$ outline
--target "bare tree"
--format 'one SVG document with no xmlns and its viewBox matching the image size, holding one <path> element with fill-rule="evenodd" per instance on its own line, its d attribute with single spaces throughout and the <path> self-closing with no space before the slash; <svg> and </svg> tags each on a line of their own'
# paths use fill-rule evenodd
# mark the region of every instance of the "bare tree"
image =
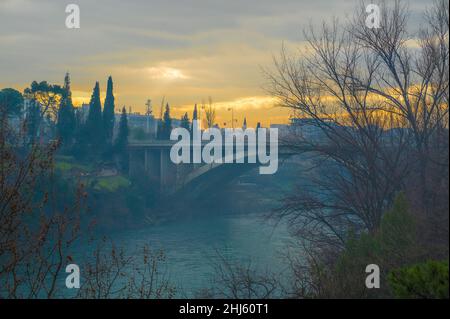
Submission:
<svg viewBox="0 0 450 319">
<path fill-rule="evenodd" d="M 207 106 L 202 103 L 202 109 L 204 109 L 205 113 L 205 120 L 204 118 L 205 126 L 206 128 L 210 128 L 214 127 L 216 119 L 216 110 L 214 105 L 213 104 L 212 99 L 210 96 L 208 99 L 208 104 Z"/>
<path fill-rule="evenodd" d="M 75 202 L 61 209 L 56 204 L 56 189 L 50 185 L 43 183 L 52 179 L 53 157 L 58 143 L 43 144 L 25 144 L 24 130 L 11 127 L 7 117 L 2 113 L 0 132 L 0 279 L 0 297 L 7 298 L 52 298 L 57 296 L 57 281 L 67 262 L 68 250 L 78 235 L 79 223 L 79 214 L 82 204 L 83 190 L 78 188 Z"/>
<path fill-rule="evenodd" d="M 85 269 L 82 287 L 80 288 L 77 298 L 92 298 L 99 299 L 114 298 L 153 299 L 170 298 L 174 297 L 176 290 L 174 286 L 170 284 L 167 273 L 162 266 L 165 260 L 165 254 L 161 251 L 152 251 L 148 246 L 144 246 L 134 253 L 126 252 L 122 249 L 104 239 L 99 244 L 94 252 L 92 260 L 87 262 L 83 267 Z"/>
<path fill-rule="evenodd" d="M 304 118 L 321 133 L 321 138 L 311 139 L 302 134 L 302 128 L 293 128 L 293 134 L 283 142 L 296 150 L 313 152 L 325 167 L 316 181 L 314 191 L 301 190 L 287 199 L 285 205 L 278 213 L 278 217 L 287 218 L 296 226 L 297 233 L 311 240 L 339 245 L 344 242 L 349 231 L 375 231 L 379 225 L 382 213 L 390 207 L 396 193 L 404 188 L 410 175 L 418 170 L 422 183 L 423 210 L 433 210 L 430 200 L 430 193 L 441 181 L 426 181 L 430 162 L 448 167 L 448 145 L 441 136 L 448 128 L 448 13 L 448 3 L 440 0 L 427 15 L 428 27 L 420 32 L 419 48 L 411 47 L 411 38 L 407 31 L 408 10 L 398 1 L 391 6 L 382 3 L 381 29 L 366 28 L 364 4 L 358 11 L 353 21 L 342 27 L 335 19 L 331 25 L 324 23 L 319 34 L 311 27 L 304 32 L 309 48 L 299 57 L 290 56 L 283 47 L 280 58 L 275 59 L 275 72 L 267 72 L 270 82 L 269 92 L 278 98 L 280 106 L 292 109 L 295 117 Z M 435 159 L 429 158 L 432 153 L 441 154 Z M 445 150 L 432 152 L 430 148 L 440 148 Z"/>
<path fill-rule="evenodd" d="M 210 287 L 203 289 L 197 293 L 197 298 L 216 298 L 239 299 L 261 299 L 280 298 L 284 296 L 283 288 L 279 276 L 269 271 L 262 271 L 255 266 L 251 261 L 245 262 L 234 261 L 229 259 L 218 251 L 216 251 L 216 257 L 213 261 L 212 265 L 214 270 L 214 276 Z"/>
<path fill-rule="evenodd" d="M 152 252 L 147 246 L 129 256 L 112 244 L 108 246 L 101 240 L 92 257 L 85 260 L 73 256 L 75 240 L 92 235 L 81 229 L 81 213 L 85 208 L 86 193 L 81 183 L 74 189 L 73 194 L 60 194 L 54 179 L 54 156 L 58 146 L 58 142 L 44 143 L 29 143 L 25 136 L 25 123 L 20 124 L 21 128 L 11 127 L 9 113 L 0 111 L 0 298 L 61 298 L 68 297 L 61 282 L 65 275 L 65 266 L 71 262 L 80 265 L 83 286 L 76 297 L 83 298 L 171 298 L 175 292 L 174 286 L 170 285 L 166 273 L 160 266 L 165 260 L 164 254 L 159 251 Z M 65 199 L 73 197 L 74 203 L 57 200 L 63 195 Z M 0 110 L 7 110 L 8 106 L 0 105 Z"/>
<path fill-rule="evenodd" d="M 448 166 L 448 141 L 441 137 L 448 134 L 449 50 L 449 30 L 448 1 L 438 0 L 425 14 L 425 25 L 416 36 L 410 36 L 407 32 L 407 10 L 400 2 L 396 2 L 391 11 L 383 4 L 382 16 L 383 26 L 378 30 L 361 27 L 364 18 L 362 14 L 356 17 L 350 32 L 359 45 L 365 48 L 377 62 L 372 82 L 368 83 L 355 76 L 356 86 L 362 91 L 366 91 L 386 101 L 383 111 L 390 112 L 403 119 L 404 125 L 412 134 L 412 148 L 417 164 L 414 168 L 418 173 L 422 187 L 421 198 L 421 209 L 428 214 L 433 213 L 434 207 L 432 203 L 436 187 L 440 184 L 439 180 L 426 178 L 435 169 L 433 165 Z M 411 41 L 417 41 L 418 48 L 411 48 Z M 431 158 L 435 153 L 443 154 L 435 158 Z"/>
</svg>

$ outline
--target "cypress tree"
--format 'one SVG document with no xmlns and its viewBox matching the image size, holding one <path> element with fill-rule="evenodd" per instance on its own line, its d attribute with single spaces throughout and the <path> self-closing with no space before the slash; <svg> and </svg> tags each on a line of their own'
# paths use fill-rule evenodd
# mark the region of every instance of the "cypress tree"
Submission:
<svg viewBox="0 0 450 319">
<path fill-rule="evenodd" d="M 172 121 L 170 115 L 170 107 L 168 103 L 167 102 L 163 118 L 162 129 L 163 134 L 162 135 L 162 139 L 169 139 L 170 137 L 172 126 Z"/>
<path fill-rule="evenodd" d="M 100 83 L 96 82 L 91 98 L 90 103 L 88 117 L 86 122 L 87 138 L 87 143 L 90 144 L 97 152 L 103 145 L 104 136 L 103 131 L 102 114 L 100 98 L 100 93 L 99 84 Z"/>
<path fill-rule="evenodd" d="M 103 125 L 106 142 L 109 144 L 112 142 L 113 133 L 115 118 L 114 112 L 115 106 L 115 99 L 113 93 L 113 83 L 111 75 L 108 79 L 106 96 L 104 104 L 103 115 Z"/>
<path fill-rule="evenodd" d="M 195 104 L 194 107 L 193 115 L 192 119 L 191 132 L 193 131 L 193 124 L 196 119 L 198 122 L 198 115 L 197 104 Z"/>
<path fill-rule="evenodd" d="M 57 133 L 63 144 L 65 146 L 72 144 L 74 136 L 74 132 L 76 123 L 75 118 L 75 112 L 73 107 L 71 94 L 70 83 L 70 78 L 69 73 L 66 73 L 64 81 L 64 85 L 62 91 L 60 106 L 58 111 L 57 124 Z"/>
<path fill-rule="evenodd" d="M 193 120 L 198 120 L 198 117 L 197 104 L 195 104 L 193 114 Z"/>
<path fill-rule="evenodd" d="M 190 128 L 190 123 L 189 118 L 187 112 L 186 112 L 181 119 L 180 127 L 181 125 L 181 127 L 186 129 L 189 130 Z"/>
</svg>

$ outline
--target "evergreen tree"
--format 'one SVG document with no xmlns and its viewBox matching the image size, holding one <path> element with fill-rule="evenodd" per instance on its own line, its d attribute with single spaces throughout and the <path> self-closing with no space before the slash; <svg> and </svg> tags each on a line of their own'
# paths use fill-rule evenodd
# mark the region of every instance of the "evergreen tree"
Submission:
<svg viewBox="0 0 450 319">
<path fill-rule="evenodd" d="M 75 112 L 75 122 L 74 143 L 72 149 L 72 154 L 78 159 L 84 159 L 87 154 L 87 132 L 85 123 L 81 109 L 77 109 Z"/>
<path fill-rule="evenodd" d="M 181 125 L 181 127 L 186 129 L 189 130 L 190 128 L 190 121 L 187 113 L 187 111 L 181 119 L 180 127 Z"/>
<path fill-rule="evenodd" d="M 112 141 L 113 133 L 115 118 L 114 112 L 115 106 L 115 99 L 113 93 L 113 83 L 111 75 L 108 79 L 106 96 L 104 104 L 103 115 L 103 123 L 105 138 L 107 143 L 110 144 Z"/>
<path fill-rule="evenodd" d="M 100 150 L 102 148 L 104 139 L 102 118 L 102 114 L 100 98 L 100 93 L 99 84 L 100 83 L 96 82 L 91 98 L 90 103 L 88 117 L 86 123 L 86 131 L 87 143 L 92 146 L 93 150 L 96 151 Z"/>
<path fill-rule="evenodd" d="M 198 122 L 198 115 L 197 104 L 195 104 L 194 107 L 193 115 L 192 119 L 191 132 L 193 131 L 193 124 L 196 119 Z"/>
<path fill-rule="evenodd" d="M 119 124 L 119 129 L 118 134 L 115 141 L 115 150 L 119 160 L 120 166 L 123 171 L 128 171 L 128 151 L 127 147 L 128 145 L 128 134 L 129 136 L 128 122 L 126 108 L 123 106 Z"/>
<path fill-rule="evenodd" d="M 195 104 L 193 114 L 193 120 L 198 120 L 198 117 L 197 104 Z"/>
<path fill-rule="evenodd" d="M 6 88 L 1 90 L 0 91 L 0 114 L 1 116 L 5 115 L 9 117 L 10 116 L 19 116 L 22 114 L 22 110 L 24 101 L 22 94 L 18 91 L 14 89 L 10 88 Z"/>
<path fill-rule="evenodd" d="M 65 146 L 70 145 L 73 141 L 75 126 L 75 114 L 72 102 L 71 92 L 70 85 L 70 76 L 67 72 L 64 81 L 64 85 L 62 91 L 62 95 L 60 105 L 58 112 L 57 121 L 57 134 L 60 139 Z"/>
<path fill-rule="evenodd" d="M 163 118 L 162 127 L 162 134 L 161 138 L 164 139 L 170 139 L 170 137 L 172 126 L 172 121 L 170 115 L 170 107 L 168 103 L 167 102 Z"/>
</svg>

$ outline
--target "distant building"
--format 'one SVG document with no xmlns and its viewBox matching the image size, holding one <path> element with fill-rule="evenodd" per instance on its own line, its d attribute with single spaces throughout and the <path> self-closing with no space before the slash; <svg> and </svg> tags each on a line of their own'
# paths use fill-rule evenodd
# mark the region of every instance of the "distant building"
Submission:
<svg viewBox="0 0 450 319">
<path fill-rule="evenodd" d="M 319 139 L 324 136 L 322 130 L 315 125 L 315 120 L 306 118 L 291 118 L 291 126 L 294 131 L 298 134 L 300 134 L 303 138 L 311 140 L 315 140 Z"/>
<path fill-rule="evenodd" d="M 286 124 L 272 124 L 271 123 L 270 128 L 274 128 L 278 129 L 278 135 L 279 137 L 283 137 L 287 136 L 291 134 L 292 130 L 291 126 Z"/>
<path fill-rule="evenodd" d="M 152 115 L 143 115 L 137 112 L 128 114 L 127 113 L 128 125 L 131 130 L 136 129 L 141 129 L 151 138 L 156 138 L 157 134 L 158 124 L 158 120 Z M 121 114 L 115 113 L 115 130 L 117 132 Z"/>
<path fill-rule="evenodd" d="M 315 125 L 314 119 L 300 118 L 291 118 L 290 124 L 273 124 L 269 127 L 274 128 L 278 128 L 278 134 L 280 138 L 291 136 L 297 136 L 309 140 L 318 140 L 324 138 L 324 134 L 320 128 Z"/>
</svg>

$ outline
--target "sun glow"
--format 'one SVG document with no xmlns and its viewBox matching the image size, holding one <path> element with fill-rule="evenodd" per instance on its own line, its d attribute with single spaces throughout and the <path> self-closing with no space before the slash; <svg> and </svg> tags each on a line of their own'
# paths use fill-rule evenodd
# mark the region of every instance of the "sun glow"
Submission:
<svg viewBox="0 0 450 319">
<path fill-rule="evenodd" d="M 173 80 L 178 80 L 186 79 L 190 78 L 179 69 L 168 67 L 151 67 L 146 70 L 150 78 L 154 79 Z"/>
</svg>

